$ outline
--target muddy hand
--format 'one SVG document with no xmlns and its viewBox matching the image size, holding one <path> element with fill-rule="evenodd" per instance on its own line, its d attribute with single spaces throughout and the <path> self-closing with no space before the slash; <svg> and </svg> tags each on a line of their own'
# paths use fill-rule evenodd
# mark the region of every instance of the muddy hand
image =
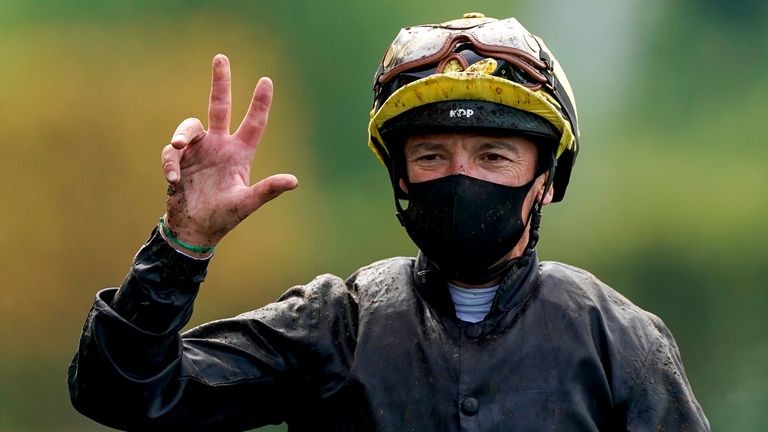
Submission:
<svg viewBox="0 0 768 432">
<path fill-rule="evenodd" d="M 220 54 L 214 57 L 208 117 L 208 131 L 199 120 L 194 118 L 185 119 L 177 128 L 170 142 L 162 151 L 162 163 L 164 175 L 168 183 L 166 223 L 180 241 L 193 245 L 215 245 L 228 232 L 259 207 L 284 192 L 296 188 L 299 182 L 293 175 L 281 174 L 270 176 L 254 184 L 250 185 L 250 167 L 257 147 L 266 126 L 273 93 L 272 82 L 267 78 L 261 78 L 256 86 L 249 108 L 237 131 L 230 135 L 231 99 L 231 75 L 229 61 L 226 56 Z"/>
</svg>

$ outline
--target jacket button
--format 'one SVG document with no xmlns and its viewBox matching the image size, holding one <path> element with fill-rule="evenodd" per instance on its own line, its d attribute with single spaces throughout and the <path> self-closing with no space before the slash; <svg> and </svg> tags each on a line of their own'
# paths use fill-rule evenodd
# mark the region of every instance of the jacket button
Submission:
<svg viewBox="0 0 768 432">
<path fill-rule="evenodd" d="M 464 414 L 468 416 L 473 416 L 477 413 L 479 408 L 479 404 L 478 400 L 472 397 L 468 397 L 462 402 L 461 409 Z"/>
<path fill-rule="evenodd" d="M 474 324 L 465 328 L 465 334 L 470 338 L 476 338 L 480 336 L 482 332 L 482 330 L 481 326 Z"/>
</svg>

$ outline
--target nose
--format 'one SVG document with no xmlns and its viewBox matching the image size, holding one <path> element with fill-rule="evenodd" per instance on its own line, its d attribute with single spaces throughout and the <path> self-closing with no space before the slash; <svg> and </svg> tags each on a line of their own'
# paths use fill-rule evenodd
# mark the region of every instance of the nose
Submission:
<svg viewBox="0 0 768 432">
<path fill-rule="evenodd" d="M 452 172 L 454 175 L 458 174 L 467 175 L 467 169 L 465 164 L 461 163 L 459 164 L 455 164 L 453 168 Z"/>
</svg>

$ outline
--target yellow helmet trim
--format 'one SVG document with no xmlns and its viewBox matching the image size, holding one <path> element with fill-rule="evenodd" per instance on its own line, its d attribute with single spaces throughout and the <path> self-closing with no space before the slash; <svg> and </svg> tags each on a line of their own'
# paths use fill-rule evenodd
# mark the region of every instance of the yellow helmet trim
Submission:
<svg viewBox="0 0 768 432">
<path fill-rule="evenodd" d="M 556 101 L 542 90 L 533 91 L 510 80 L 481 73 L 461 72 L 449 72 L 441 74 L 435 74 L 408 84 L 395 91 L 376 112 L 375 108 L 370 112 L 369 133 L 369 146 L 381 161 L 385 160 L 373 143 L 374 137 L 389 154 L 390 150 L 381 137 L 379 130 L 385 122 L 404 112 L 430 103 L 455 100 L 473 100 L 493 102 L 526 111 L 543 117 L 555 126 L 562 134 L 556 153 L 557 158 L 567 149 L 573 149 L 575 139 L 570 124 L 558 110 L 559 106 Z"/>
</svg>

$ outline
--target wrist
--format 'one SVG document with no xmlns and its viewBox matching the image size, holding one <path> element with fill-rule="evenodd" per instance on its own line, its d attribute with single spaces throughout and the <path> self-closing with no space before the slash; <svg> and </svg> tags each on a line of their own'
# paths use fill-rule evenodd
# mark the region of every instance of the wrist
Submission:
<svg viewBox="0 0 768 432">
<path fill-rule="evenodd" d="M 168 219 L 167 214 L 159 219 L 158 231 L 168 244 L 178 251 L 193 258 L 202 259 L 206 259 L 211 257 L 218 242 L 202 241 L 194 239 L 203 237 L 186 235 L 179 232 L 181 230 L 172 229 L 167 222 Z"/>
</svg>

